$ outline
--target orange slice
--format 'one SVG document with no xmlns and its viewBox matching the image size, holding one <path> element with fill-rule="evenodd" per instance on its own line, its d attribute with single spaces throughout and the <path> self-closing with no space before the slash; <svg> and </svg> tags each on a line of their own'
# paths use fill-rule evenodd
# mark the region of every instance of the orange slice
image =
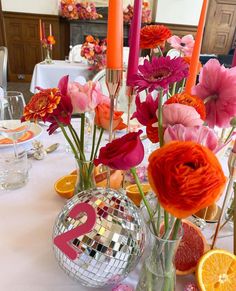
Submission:
<svg viewBox="0 0 236 291">
<path fill-rule="evenodd" d="M 55 191 L 61 196 L 68 199 L 72 197 L 73 195 L 76 182 L 77 178 L 77 175 L 68 175 L 64 176 L 55 182 L 54 187 Z"/>
<path fill-rule="evenodd" d="M 126 187 L 126 195 L 133 201 L 135 205 L 139 207 L 142 199 L 141 194 L 139 193 L 138 186 L 136 184 L 132 184 Z M 145 195 L 151 190 L 151 188 L 149 184 L 142 184 L 142 189 Z"/>
<path fill-rule="evenodd" d="M 197 282 L 201 291 L 236 291 L 236 256 L 229 252 L 225 250 L 221 249 L 215 249 L 209 251 L 203 255 L 199 261 L 197 268 L 196 275 Z"/>
</svg>

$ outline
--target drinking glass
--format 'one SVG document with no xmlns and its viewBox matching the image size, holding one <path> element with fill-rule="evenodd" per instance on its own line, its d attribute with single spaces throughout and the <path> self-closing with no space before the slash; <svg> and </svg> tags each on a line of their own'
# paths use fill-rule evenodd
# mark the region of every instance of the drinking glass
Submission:
<svg viewBox="0 0 236 291">
<path fill-rule="evenodd" d="M 15 156 L 17 156 L 17 152 L 16 145 L 18 139 L 28 130 L 30 122 L 21 122 L 21 118 L 23 114 L 25 103 L 25 101 L 22 93 L 17 91 L 8 91 L 4 93 L 4 97 L 0 99 L 0 134 L 5 138 L 11 139 L 14 147 Z"/>
</svg>

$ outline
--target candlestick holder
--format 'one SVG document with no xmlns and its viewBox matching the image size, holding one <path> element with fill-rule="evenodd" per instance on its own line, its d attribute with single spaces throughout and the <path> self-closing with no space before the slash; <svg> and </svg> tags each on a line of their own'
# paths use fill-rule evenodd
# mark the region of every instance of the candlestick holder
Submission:
<svg viewBox="0 0 236 291">
<path fill-rule="evenodd" d="M 113 141 L 112 140 L 113 126 L 114 104 L 115 100 L 118 96 L 122 84 L 123 76 L 123 69 L 106 69 L 106 83 L 109 94 L 110 100 L 110 111 L 109 130 L 109 142 Z M 109 189 L 110 185 L 110 170 L 108 167 L 107 180 L 107 186 Z"/>
<path fill-rule="evenodd" d="M 229 175 L 229 179 L 227 187 L 226 192 L 223 203 L 221 211 L 217 224 L 214 235 L 211 247 L 211 249 L 213 249 L 215 245 L 220 228 L 222 219 L 225 213 L 226 207 L 228 204 L 233 187 L 233 184 L 236 177 L 236 153 L 232 151 L 231 152 L 228 161 Z M 236 215 L 234 210 L 234 253 L 236 253 L 236 228 L 235 230 L 236 222 Z"/>
</svg>

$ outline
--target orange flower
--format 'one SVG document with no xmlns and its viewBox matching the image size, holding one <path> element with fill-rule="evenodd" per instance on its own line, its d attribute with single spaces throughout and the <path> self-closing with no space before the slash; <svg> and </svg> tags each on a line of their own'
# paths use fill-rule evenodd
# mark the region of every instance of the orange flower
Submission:
<svg viewBox="0 0 236 291">
<path fill-rule="evenodd" d="M 54 36 L 51 36 L 51 35 L 47 37 L 47 40 L 50 45 L 54 45 L 56 43 L 55 40 Z"/>
<path fill-rule="evenodd" d="M 153 143 L 157 143 L 159 140 L 158 131 L 158 127 L 153 127 L 152 125 L 157 122 L 157 118 L 155 118 L 148 121 L 146 128 L 146 133 L 149 140 Z"/>
<path fill-rule="evenodd" d="M 26 120 L 31 120 L 44 119 L 46 118 L 48 114 L 52 113 L 59 103 L 61 99 L 61 95 L 59 89 L 55 88 L 51 88 L 53 89 L 46 89 L 41 91 L 33 96 L 32 97 L 29 103 L 25 106 L 24 111 L 24 117 L 22 117 Z"/>
<path fill-rule="evenodd" d="M 183 58 L 185 62 L 189 65 L 190 65 L 191 59 L 191 57 L 189 56 L 184 56 Z M 202 67 L 202 65 L 200 61 L 199 60 L 198 65 L 197 74 L 199 74 Z"/>
<path fill-rule="evenodd" d="M 164 47 L 165 43 L 165 42 L 172 34 L 171 32 L 166 26 L 162 25 L 147 25 L 142 28 L 140 34 L 140 47 L 143 49 L 151 49 L 155 48 L 159 46 Z"/>
<path fill-rule="evenodd" d="M 173 95 L 173 96 L 166 101 L 165 104 L 169 104 L 176 103 L 182 104 L 194 107 L 195 109 L 199 114 L 202 120 L 205 120 L 206 118 L 206 109 L 204 103 L 201 98 L 197 97 L 199 96 L 192 95 L 188 93 L 184 92 L 181 92 L 183 93 Z"/>
<path fill-rule="evenodd" d="M 149 182 L 157 197 L 162 207 L 177 218 L 185 218 L 203 208 L 207 207 L 215 202 L 223 192 L 226 180 L 220 164 L 214 154 L 209 149 L 194 142 L 171 142 L 153 152 L 149 157 L 148 174 Z"/>
<path fill-rule="evenodd" d="M 92 35 L 88 35 L 87 37 L 86 35 L 86 42 L 91 42 L 89 43 L 95 42 L 95 40 L 93 36 Z"/>
<path fill-rule="evenodd" d="M 97 106 L 95 110 L 96 114 L 95 115 L 95 124 L 100 127 L 104 128 L 105 130 L 109 130 L 110 112 L 110 108 L 109 104 L 105 103 L 102 103 Z M 113 120 L 113 130 L 121 130 L 126 128 L 127 126 L 127 125 L 123 123 L 123 120 L 121 116 L 122 116 L 123 112 L 119 111 L 114 111 Z"/>
</svg>

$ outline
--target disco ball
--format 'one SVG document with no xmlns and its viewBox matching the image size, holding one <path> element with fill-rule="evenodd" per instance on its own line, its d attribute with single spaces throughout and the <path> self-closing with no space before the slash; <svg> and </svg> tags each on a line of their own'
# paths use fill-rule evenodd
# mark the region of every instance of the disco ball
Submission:
<svg viewBox="0 0 236 291">
<path fill-rule="evenodd" d="M 96 188 L 81 192 L 68 201 L 60 213 L 55 223 L 53 233 L 54 242 L 56 237 L 64 236 L 64 233 L 72 232 L 77 227 L 87 222 L 87 215 L 81 211 L 76 218 L 72 218 L 70 213 L 78 204 L 83 203 L 91 205 L 94 209 L 95 225 L 89 233 L 76 237 L 67 243 L 76 253 L 74 260 L 69 257 L 54 243 L 54 251 L 59 264 L 68 275 L 79 282 L 83 285 L 91 287 L 103 287 L 109 285 L 116 284 L 123 280 L 136 266 L 144 250 L 145 240 L 145 228 L 144 223 L 138 209 L 129 198 L 122 193 L 112 189 Z"/>
</svg>

